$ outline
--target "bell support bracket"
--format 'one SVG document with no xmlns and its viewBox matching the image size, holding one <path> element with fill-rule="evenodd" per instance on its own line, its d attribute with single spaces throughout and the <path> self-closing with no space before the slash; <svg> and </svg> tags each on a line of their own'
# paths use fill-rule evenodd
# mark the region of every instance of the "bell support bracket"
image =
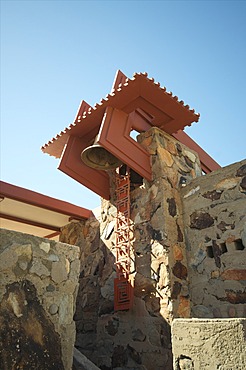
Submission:
<svg viewBox="0 0 246 370">
<path fill-rule="evenodd" d="M 152 175 L 150 158 L 150 154 L 138 143 L 129 136 L 132 129 L 136 129 L 139 131 L 146 131 L 151 127 L 150 118 L 145 113 L 140 110 L 136 110 L 129 114 L 129 115 L 122 111 L 111 107 L 107 107 L 99 132 L 98 143 L 143 177 L 150 181 L 152 180 Z"/>
<path fill-rule="evenodd" d="M 110 189 L 109 178 L 108 174 L 104 171 L 94 169 L 88 166 L 82 162 L 81 157 L 81 151 L 88 146 L 88 140 L 83 140 L 83 138 L 76 137 L 74 136 L 70 136 L 65 150 L 58 168 L 60 170 L 82 184 L 108 201 L 110 198 Z"/>
</svg>

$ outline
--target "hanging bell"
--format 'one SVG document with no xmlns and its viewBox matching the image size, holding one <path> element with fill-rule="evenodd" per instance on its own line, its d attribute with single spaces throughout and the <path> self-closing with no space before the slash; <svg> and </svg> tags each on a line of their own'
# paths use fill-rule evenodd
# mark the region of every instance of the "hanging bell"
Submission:
<svg viewBox="0 0 246 370">
<path fill-rule="evenodd" d="M 97 141 L 97 136 L 94 143 L 94 144 L 84 149 L 81 154 L 81 158 L 82 160 L 86 165 L 95 169 L 101 170 L 105 170 L 114 169 L 122 165 L 122 162 L 116 157 L 100 145 Z"/>
</svg>

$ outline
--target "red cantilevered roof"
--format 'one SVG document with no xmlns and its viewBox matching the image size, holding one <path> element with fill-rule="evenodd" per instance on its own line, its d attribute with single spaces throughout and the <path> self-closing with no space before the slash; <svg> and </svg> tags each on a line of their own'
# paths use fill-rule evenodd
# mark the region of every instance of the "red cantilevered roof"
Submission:
<svg viewBox="0 0 246 370">
<path fill-rule="evenodd" d="M 92 215 L 92 211 L 48 196 L 20 187 L 1 181 L 0 182 L 0 209 L 1 227 L 22 232 L 36 235 L 42 237 L 49 237 L 51 238 L 59 234 L 61 228 L 73 220 L 80 220 L 87 219 Z"/>
<path fill-rule="evenodd" d="M 99 144 L 150 182 L 152 175 L 150 156 L 139 144 L 130 137 L 130 132 L 134 130 L 140 132 L 145 131 L 152 127 L 157 127 L 171 135 L 198 153 L 203 171 L 208 173 L 221 167 L 197 144 L 187 135 L 183 132 L 184 128 L 199 120 L 199 114 L 181 101 L 164 87 L 160 87 L 160 84 L 149 78 L 146 73 L 137 73 L 129 80 L 122 72 L 118 70 L 111 93 L 92 108 L 83 100 L 81 104 L 74 122 L 42 147 L 43 152 L 61 159 L 60 163 L 58 168 L 65 173 L 104 198 L 109 200 L 109 178 L 106 172 L 90 168 L 81 161 L 81 151 L 92 144 L 96 136 Z"/>
<path fill-rule="evenodd" d="M 83 137 L 84 140 L 93 138 L 98 133 L 106 108 L 110 106 L 129 114 L 137 108 L 141 109 L 149 114 L 151 118 L 151 125 L 160 128 L 170 134 L 175 133 L 180 130 L 183 130 L 186 126 L 190 126 L 192 122 L 199 120 L 199 115 L 181 100 L 170 92 L 167 92 L 165 87 L 160 87 L 160 84 L 147 77 L 147 73 L 136 73 L 132 79 L 128 79 L 122 72 L 118 71 L 115 78 L 114 87 L 111 93 L 109 94 L 92 108 L 86 102 L 82 101 L 80 108 L 73 124 L 66 128 L 42 147 L 42 151 L 58 158 L 62 155 L 63 149 L 68 140 L 69 136 Z"/>
</svg>

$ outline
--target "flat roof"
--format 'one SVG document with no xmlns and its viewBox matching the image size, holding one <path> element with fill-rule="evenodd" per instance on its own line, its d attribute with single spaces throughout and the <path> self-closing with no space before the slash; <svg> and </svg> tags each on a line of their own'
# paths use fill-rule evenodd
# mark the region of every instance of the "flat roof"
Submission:
<svg viewBox="0 0 246 370">
<path fill-rule="evenodd" d="M 52 239 L 57 237 L 60 233 L 61 228 L 72 221 L 79 221 L 87 219 L 93 214 L 92 211 L 79 206 L 38 193 L 6 182 L 0 181 L 0 224 L 1 228 L 12 230 Z"/>
</svg>

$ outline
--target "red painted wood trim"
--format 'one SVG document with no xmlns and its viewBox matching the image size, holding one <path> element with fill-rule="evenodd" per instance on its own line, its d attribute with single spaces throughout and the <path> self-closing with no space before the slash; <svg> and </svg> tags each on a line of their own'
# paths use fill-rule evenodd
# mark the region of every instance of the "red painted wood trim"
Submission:
<svg viewBox="0 0 246 370">
<path fill-rule="evenodd" d="M 101 127 L 98 142 L 106 149 L 139 174 L 149 181 L 152 181 L 152 173 L 149 153 L 138 143 L 130 137 L 130 132 L 134 125 L 141 126 L 141 122 L 137 124 L 136 120 L 143 121 L 143 127 L 148 124 L 144 119 L 144 118 L 134 112 L 129 115 L 120 110 L 109 107 L 107 107 Z"/>
<path fill-rule="evenodd" d="M 59 235 L 60 235 L 61 232 L 56 232 L 49 234 L 43 237 L 49 239 L 50 239 Z"/>
<path fill-rule="evenodd" d="M 28 204 L 63 214 L 70 216 L 78 217 L 82 219 L 87 219 L 92 216 L 92 211 L 85 208 L 74 205 L 70 203 L 53 198 L 30 190 L 20 187 L 1 181 L 0 182 L 0 196 L 6 197 L 15 200 Z"/>
<path fill-rule="evenodd" d="M 58 169 L 65 173 L 80 183 L 101 196 L 105 199 L 110 200 L 110 190 L 109 177 L 106 171 L 96 170 L 87 166 L 87 165 L 82 162 L 81 157 L 81 153 L 88 145 L 88 139 L 83 139 L 78 137 L 70 136 L 67 146 L 60 163 Z"/>
</svg>

